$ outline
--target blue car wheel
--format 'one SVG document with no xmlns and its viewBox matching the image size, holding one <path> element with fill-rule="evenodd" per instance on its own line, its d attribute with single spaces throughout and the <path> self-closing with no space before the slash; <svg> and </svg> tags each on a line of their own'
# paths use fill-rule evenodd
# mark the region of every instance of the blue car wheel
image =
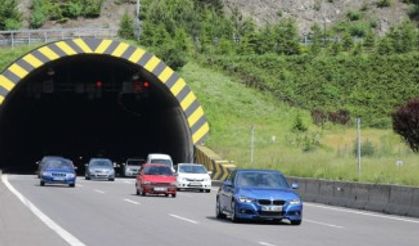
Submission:
<svg viewBox="0 0 419 246">
<path fill-rule="evenodd" d="M 240 220 L 237 216 L 236 211 L 236 209 L 237 211 L 236 206 L 234 199 L 231 204 L 232 211 L 231 214 L 231 220 L 233 223 L 237 223 L 241 221 Z"/>
<path fill-rule="evenodd" d="M 222 210 L 221 209 L 219 200 L 217 197 L 216 204 L 216 218 L 220 219 L 224 219 L 226 217 Z"/>
<path fill-rule="evenodd" d="M 291 221 L 291 225 L 300 225 L 302 222 L 302 220 L 291 220 L 290 223 Z"/>
</svg>

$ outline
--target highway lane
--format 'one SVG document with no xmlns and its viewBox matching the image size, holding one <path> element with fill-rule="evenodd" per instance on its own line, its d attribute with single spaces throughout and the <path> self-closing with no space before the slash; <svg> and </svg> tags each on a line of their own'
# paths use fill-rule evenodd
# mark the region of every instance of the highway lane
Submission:
<svg viewBox="0 0 419 246">
<path fill-rule="evenodd" d="M 286 224 L 260 223 L 246 223 L 234 224 L 227 220 L 217 220 L 214 215 L 215 193 L 179 192 L 177 198 L 135 196 L 134 179 L 118 179 L 114 182 L 98 181 L 89 181 L 79 178 L 77 187 L 73 189 L 59 186 L 40 187 L 38 180 L 32 175 L 12 175 L 7 177 L 11 185 L 60 226 L 86 245 L 223 245 L 282 245 L 286 243 L 300 245 L 419 245 L 419 220 L 410 218 L 388 216 L 348 209 L 343 209 L 308 203 L 304 207 L 304 220 L 302 226 L 291 226 Z M 35 228 L 42 228 L 37 220 L 19 221 L 23 225 L 38 223 Z M 56 235 L 47 228 L 43 228 L 39 234 Z M 58 244 L 55 240 L 42 245 L 66 245 L 63 240 Z"/>
</svg>

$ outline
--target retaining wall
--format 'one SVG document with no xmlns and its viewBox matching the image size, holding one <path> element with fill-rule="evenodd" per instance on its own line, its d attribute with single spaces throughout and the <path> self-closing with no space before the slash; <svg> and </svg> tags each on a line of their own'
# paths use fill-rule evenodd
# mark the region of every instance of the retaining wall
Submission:
<svg viewBox="0 0 419 246">
<path fill-rule="evenodd" d="M 320 180 L 306 178 L 288 177 L 289 183 L 298 183 L 300 187 L 298 191 L 302 197 L 304 201 L 328 204 L 330 205 L 361 209 L 398 215 L 415 217 L 419 217 L 419 188 L 393 185 L 384 185 L 344 182 Z"/>
</svg>

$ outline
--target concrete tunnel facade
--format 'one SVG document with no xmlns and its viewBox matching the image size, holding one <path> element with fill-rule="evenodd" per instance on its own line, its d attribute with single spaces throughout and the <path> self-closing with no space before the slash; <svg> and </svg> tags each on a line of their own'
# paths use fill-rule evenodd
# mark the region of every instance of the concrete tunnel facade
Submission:
<svg viewBox="0 0 419 246">
<path fill-rule="evenodd" d="M 45 155 L 61 155 L 72 159 L 78 166 L 86 162 L 90 157 L 101 156 L 120 162 L 129 157 L 145 157 L 149 152 L 169 153 L 176 162 L 192 162 L 194 154 L 194 145 L 203 143 L 210 129 L 203 110 L 194 93 L 180 76 L 157 57 L 142 49 L 119 41 L 104 39 L 78 39 L 54 42 L 35 49 L 24 55 L 4 70 L 0 76 L 0 168 L 7 172 L 32 173 L 36 167 L 35 162 Z"/>
</svg>

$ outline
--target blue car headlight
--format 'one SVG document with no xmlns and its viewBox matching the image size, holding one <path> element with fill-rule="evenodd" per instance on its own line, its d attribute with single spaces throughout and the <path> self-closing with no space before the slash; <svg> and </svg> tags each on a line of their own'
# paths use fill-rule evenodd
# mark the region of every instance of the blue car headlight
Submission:
<svg viewBox="0 0 419 246">
<path fill-rule="evenodd" d="M 69 173 L 71 174 L 67 174 L 66 177 L 69 179 L 71 179 L 75 178 L 75 174 Z"/>
<path fill-rule="evenodd" d="M 42 172 L 42 176 L 51 176 L 51 173 L 49 172 Z"/>
<path fill-rule="evenodd" d="M 255 201 L 255 199 L 246 197 L 239 197 L 238 200 L 242 203 L 251 203 Z"/>
<path fill-rule="evenodd" d="M 299 199 L 292 199 L 294 200 L 290 200 L 289 203 L 291 205 L 300 205 L 301 204 L 301 200 Z"/>
</svg>

